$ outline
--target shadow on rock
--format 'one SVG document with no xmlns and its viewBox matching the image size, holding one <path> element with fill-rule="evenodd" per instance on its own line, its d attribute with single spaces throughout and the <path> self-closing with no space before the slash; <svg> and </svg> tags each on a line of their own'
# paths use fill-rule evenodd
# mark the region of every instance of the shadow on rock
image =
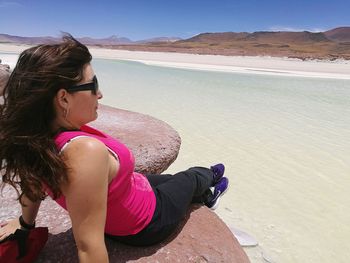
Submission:
<svg viewBox="0 0 350 263">
<path fill-rule="evenodd" d="M 110 262 L 122 263 L 132 261 L 143 262 L 142 258 L 147 258 L 151 257 L 159 252 L 162 252 L 166 246 L 174 240 L 179 235 L 190 216 L 189 212 L 174 233 L 165 240 L 158 244 L 144 247 L 138 247 L 126 245 L 114 240 L 107 238 L 105 240 Z M 78 262 L 77 250 L 71 228 L 65 232 L 54 235 L 50 234 L 47 243 L 41 253 L 36 263 L 46 263 L 51 262 L 64 263 L 74 263 Z M 193 208 L 191 211 L 195 210 L 197 208 Z"/>
</svg>

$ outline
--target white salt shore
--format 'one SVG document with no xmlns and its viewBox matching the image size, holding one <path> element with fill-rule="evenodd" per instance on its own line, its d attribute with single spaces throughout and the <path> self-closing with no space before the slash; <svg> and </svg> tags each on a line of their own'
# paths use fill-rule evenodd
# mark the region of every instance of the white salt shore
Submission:
<svg viewBox="0 0 350 263">
<path fill-rule="evenodd" d="M 350 61 L 337 60 L 337 61 L 316 60 L 304 61 L 297 59 L 269 57 L 247 56 L 231 56 L 209 55 L 203 55 L 163 52 L 154 52 L 132 51 L 107 49 L 91 47 L 90 50 L 94 58 L 127 60 L 136 61 L 151 65 L 189 69 L 227 72 L 248 73 L 271 75 L 294 76 L 324 78 L 350 79 Z M 20 45 L 0 44 L 0 52 L 7 53 L 18 53 L 30 46 L 24 45 Z M 2 63 L 6 63 L 5 58 Z"/>
<path fill-rule="evenodd" d="M 345 79 L 350 79 L 350 61 L 339 61 L 335 62 L 325 61 L 302 61 L 297 59 L 266 57 L 255 57 L 208 55 L 202 55 L 178 53 L 152 52 L 114 50 L 91 48 L 91 52 L 96 58 L 129 60 L 142 62 L 146 64 L 152 65 L 190 69 L 215 71 L 262 74 L 292 76 L 315 77 Z"/>
</svg>

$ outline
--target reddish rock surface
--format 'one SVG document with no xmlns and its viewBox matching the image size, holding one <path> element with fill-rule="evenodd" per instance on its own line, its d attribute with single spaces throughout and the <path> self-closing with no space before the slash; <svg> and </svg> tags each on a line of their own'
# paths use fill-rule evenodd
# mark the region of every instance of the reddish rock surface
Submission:
<svg viewBox="0 0 350 263">
<path fill-rule="evenodd" d="M 227 227 L 215 214 L 205 207 L 193 206 L 191 210 L 181 226 L 175 234 L 163 242 L 157 245 L 148 247 L 134 247 L 123 245 L 112 240 L 106 239 L 106 243 L 109 255 L 110 262 L 135 262 L 140 263 L 167 262 L 171 263 L 175 262 L 188 263 L 222 262 L 233 263 L 244 263 L 249 262 L 247 257 L 236 240 Z M 71 229 L 56 235 L 51 235 L 45 248 L 36 263 L 57 262 L 66 262 L 64 263 L 78 262 L 73 236 Z"/>
<path fill-rule="evenodd" d="M 192 207 L 183 223 L 173 235 L 158 245 L 147 247 L 135 247 L 127 246 L 111 240 L 106 239 L 106 245 L 111 263 L 133 262 L 142 263 L 169 262 L 204 263 L 209 262 L 214 263 L 218 262 L 237 263 L 248 263 L 249 260 L 236 239 L 226 225 L 216 214 L 205 207 L 196 205 Z M 77 252 L 71 228 L 71 224 L 67 212 L 60 207 L 48 197 L 42 204 L 37 219 L 37 226 L 47 226 L 49 229 L 49 238 L 36 263 L 78 263 Z M 0 222 L 6 221 L 19 215 L 20 208 L 16 199 L 15 191 L 11 187 L 6 187 L 1 198 L 0 211 Z"/>
<path fill-rule="evenodd" d="M 1 59 L 0 61 L 0 96 L 2 95 L 4 87 L 6 84 L 10 74 L 9 67 L 7 64 L 1 64 Z"/>
<path fill-rule="evenodd" d="M 162 172 L 167 169 L 177 156 L 181 145 L 181 140 L 177 132 L 172 127 L 165 123 L 150 116 L 129 111 L 119 109 L 103 105 L 99 105 L 99 118 L 90 125 L 97 128 L 118 139 L 125 144 L 131 149 L 135 157 L 136 162 L 135 166 L 135 170 L 141 173 L 148 173 L 157 174 Z"/>
<path fill-rule="evenodd" d="M 248 258 L 231 232 L 222 220 L 214 213 L 205 207 L 193 206 L 183 223 L 176 233 L 167 240 L 157 245 L 148 247 L 131 247 L 106 239 L 106 243 L 111 263 L 118 262 L 136 262 L 140 263 L 169 262 L 191 262 L 196 263 L 213 262 L 242 263 L 249 262 Z M 91 125 L 119 139 L 134 151 L 136 162 L 136 170 L 141 172 L 156 173 L 162 172 L 176 159 L 181 142 L 177 132 L 165 123 L 148 116 L 132 112 L 101 106 L 99 120 Z M 78 262 L 77 254 L 68 213 L 48 197 L 42 204 L 37 219 L 37 226 L 49 226 L 49 238 L 47 243 L 36 262 L 41 263 L 56 262 L 69 263 Z M 15 191 L 11 188 L 6 186 L 0 199 L 0 223 L 6 221 L 10 218 L 19 217 L 20 207 L 16 199 Z"/>
</svg>

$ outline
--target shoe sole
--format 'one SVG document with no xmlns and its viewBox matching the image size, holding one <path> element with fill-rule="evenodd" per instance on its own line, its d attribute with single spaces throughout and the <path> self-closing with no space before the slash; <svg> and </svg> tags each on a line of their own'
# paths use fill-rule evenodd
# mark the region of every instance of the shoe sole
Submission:
<svg viewBox="0 0 350 263">
<path fill-rule="evenodd" d="M 219 204 L 220 198 L 227 192 L 230 187 L 228 183 L 228 186 L 225 190 L 225 191 L 220 194 L 220 195 L 216 200 L 215 204 L 211 207 L 208 209 L 215 210 L 216 210 Z"/>
</svg>

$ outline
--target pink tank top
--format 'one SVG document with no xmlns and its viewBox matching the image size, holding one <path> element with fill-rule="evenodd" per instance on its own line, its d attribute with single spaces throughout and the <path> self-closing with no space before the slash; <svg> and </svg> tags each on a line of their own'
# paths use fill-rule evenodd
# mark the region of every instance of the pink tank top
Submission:
<svg viewBox="0 0 350 263">
<path fill-rule="evenodd" d="M 107 214 L 105 228 L 105 233 L 112 235 L 121 236 L 129 235 L 138 233 L 148 225 L 151 220 L 155 210 L 156 204 L 156 199 L 153 191 L 147 179 L 144 175 L 134 172 L 134 167 L 135 163 L 134 158 L 130 150 L 124 145 L 110 136 L 84 124 L 79 131 L 66 131 L 59 134 L 55 137 L 55 142 L 59 151 L 71 140 L 79 136 L 86 136 L 95 138 L 103 142 L 110 151 L 118 157 L 120 165 L 119 170 L 116 176 L 110 183 L 108 187 L 107 210 Z M 67 210 L 66 206 L 65 197 L 62 195 L 54 201 Z M 52 197 L 51 190 L 47 193 Z"/>
</svg>

